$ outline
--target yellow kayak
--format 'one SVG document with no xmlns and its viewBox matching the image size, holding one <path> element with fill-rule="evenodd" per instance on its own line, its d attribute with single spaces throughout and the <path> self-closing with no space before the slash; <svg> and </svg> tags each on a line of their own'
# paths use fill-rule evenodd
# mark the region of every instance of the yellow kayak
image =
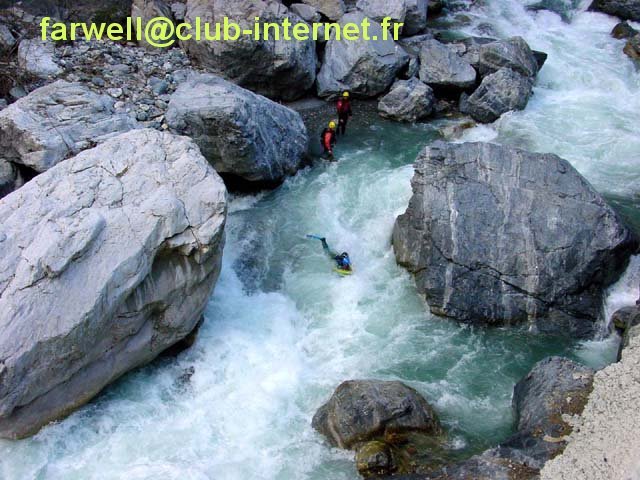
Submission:
<svg viewBox="0 0 640 480">
<path fill-rule="evenodd" d="M 353 269 L 349 270 L 346 270 L 335 267 L 334 270 L 334 271 L 340 275 L 345 276 L 352 275 L 353 273 Z"/>
</svg>

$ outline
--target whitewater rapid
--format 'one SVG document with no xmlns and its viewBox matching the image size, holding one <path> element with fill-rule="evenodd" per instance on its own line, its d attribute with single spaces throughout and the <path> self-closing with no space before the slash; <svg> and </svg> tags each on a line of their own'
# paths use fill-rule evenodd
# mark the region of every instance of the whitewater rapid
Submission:
<svg viewBox="0 0 640 480">
<path fill-rule="evenodd" d="M 404 211 L 411 194 L 412 162 L 420 149 L 439 136 L 434 125 L 404 126 L 381 121 L 369 126 L 356 126 L 340 146 L 337 164 L 318 164 L 299 173 L 274 192 L 232 199 L 222 273 L 206 313 L 206 319 L 195 346 L 175 359 L 165 359 L 126 376 L 89 405 L 30 439 L 17 442 L 0 441 L 0 478 L 8 480 L 39 479 L 243 479 L 358 479 L 350 453 L 329 448 L 309 425 L 315 411 L 341 381 L 353 378 L 399 379 L 419 390 L 432 402 L 449 433 L 451 449 L 464 453 L 477 452 L 504 439 L 511 431 L 511 394 L 514 383 L 538 360 L 550 354 L 563 354 L 598 368 L 615 359 L 616 338 L 574 344 L 512 328 L 483 330 L 432 317 L 416 292 L 410 275 L 396 265 L 389 239 L 396 216 Z M 497 36 L 521 35 L 535 48 L 550 54 L 526 111 L 506 115 L 495 124 L 466 131 L 464 140 L 488 140 L 558 154 L 570 160 L 597 188 L 627 213 L 632 223 L 640 218 L 640 139 L 637 113 L 640 109 L 640 76 L 622 52 L 622 44 L 608 35 L 616 20 L 597 13 L 576 12 L 570 25 L 550 12 L 529 12 L 516 1 L 497 0 L 465 13 L 471 21 L 461 29 L 471 34 L 491 27 Z M 347 278 L 336 277 L 318 242 L 304 238 L 306 233 L 324 234 L 333 248 L 350 252 L 357 274 Z M 606 312 L 636 300 L 640 262 L 635 258 L 627 273 L 608 295 Z"/>
</svg>

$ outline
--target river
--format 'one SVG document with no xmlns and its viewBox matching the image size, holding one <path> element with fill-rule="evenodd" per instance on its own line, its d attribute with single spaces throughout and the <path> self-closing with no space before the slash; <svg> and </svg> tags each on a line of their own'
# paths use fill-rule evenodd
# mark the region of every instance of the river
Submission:
<svg viewBox="0 0 640 480">
<path fill-rule="evenodd" d="M 519 328 L 480 329 L 433 317 L 415 289 L 411 276 L 396 264 L 389 240 L 395 217 L 404 211 L 410 197 L 411 165 L 420 149 L 439 137 L 434 125 L 405 126 L 382 121 L 354 126 L 346 141 L 339 142 L 338 163 L 319 163 L 300 172 L 275 191 L 231 200 L 223 270 L 195 346 L 175 359 L 164 359 L 124 377 L 90 404 L 32 438 L 17 442 L 0 441 L 0 478 L 8 480 L 39 479 L 225 479 L 332 480 L 357 478 L 351 453 L 330 449 L 309 425 L 315 411 L 342 380 L 357 378 L 399 379 L 421 391 L 434 406 L 448 432 L 450 448 L 462 455 L 478 452 L 506 438 L 512 431 L 511 395 L 513 386 L 537 361 L 551 354 L 562 354 L 598 368 L 615 360 L 616 337 L 576 343 L 560 338 L 533 334 Z M 640 75 L 622 51 L 623 43 L 608 36 L 615 19 L 577 7 L 569 24 L 552 12 L 531 12 L 514 0 L 493 0 L 460 14 L 458 28 L 465 33 L 489 32 L 500 37 L 521 35 L 535 48 L 550 54 L 526 111 L 506 115 L 495 124 L 467 130 L 462 139 L 492 141 L 560 155 L 568 160 L 636 226 L 640 228 Z M 343 278 L 334 275 L 318 241 L 305 238 L 307 232 L 325 235 L 332 247 L 350 252 L 357 274 Z M 607 313 L 637 299 L 639 259 L 634 259 L 625 277 L 607 294 Z"/>
</svg>

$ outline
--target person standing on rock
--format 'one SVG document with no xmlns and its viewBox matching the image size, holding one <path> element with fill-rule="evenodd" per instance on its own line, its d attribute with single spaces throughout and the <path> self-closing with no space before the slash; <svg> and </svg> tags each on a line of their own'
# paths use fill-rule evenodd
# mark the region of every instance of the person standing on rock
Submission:
<svg viewBox="0 0 640 480">
<path fill-rule="evenodd" d="M 336 124 L 334 121 L 330 121 L 328 127 L 322 132 L 321 137 L 321 144 L 324 150 L 324 156 L 330 160 L 333 160 L 333 148 L 336 143 Z"/>
<path fill-rule="evenodd" d="M 339 120 L 338 123 L 338 134 L 345 135 L 348 121 L 353 114 L 349 98 L 349 92 L 345 91 L 342 96 L 338 101 L 336 106 Z"/>
</svg>

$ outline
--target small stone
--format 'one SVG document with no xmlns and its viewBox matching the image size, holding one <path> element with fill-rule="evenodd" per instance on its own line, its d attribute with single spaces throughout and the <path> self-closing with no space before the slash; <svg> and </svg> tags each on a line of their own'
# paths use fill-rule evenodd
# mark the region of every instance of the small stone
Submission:
<svg viewBox="0 0 640 480">
<path fill-rule="evenodd" d="M 123 90 L 120 88 L 111 88 L 107 90 L 107 93 L 111 96 L 115 98 L 119 98 L 122 97 L 123 93 Z"/>
<path fill-rule="evenodd" d="M 95 86 L 99 87 L 103 87 L 105 86 L 105 82 L 102 78 L 98 77 L 93 77 L 91 80 L 91 81 Z"/>
</svg>

